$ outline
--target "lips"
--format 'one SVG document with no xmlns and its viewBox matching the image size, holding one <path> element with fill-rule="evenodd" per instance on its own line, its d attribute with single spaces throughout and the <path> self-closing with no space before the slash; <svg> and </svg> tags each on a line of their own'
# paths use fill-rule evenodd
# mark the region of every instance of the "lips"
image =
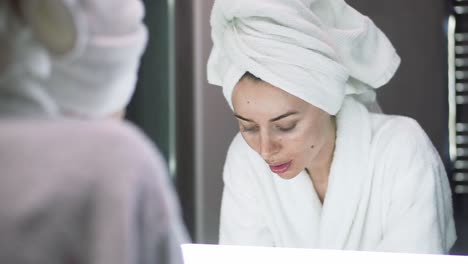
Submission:
<svg viewBox="0 0 468 264">
<path fill-rule="evenodd" d="M 280 174 L 286 172 L 289 168 L 292 162 L 293 161 L 289 161 L 289 162 L 278 164 L 273 165 L 269 165 L 270 168 L 272 172 L 277 173 L 275 174 Z"/>
</svg>

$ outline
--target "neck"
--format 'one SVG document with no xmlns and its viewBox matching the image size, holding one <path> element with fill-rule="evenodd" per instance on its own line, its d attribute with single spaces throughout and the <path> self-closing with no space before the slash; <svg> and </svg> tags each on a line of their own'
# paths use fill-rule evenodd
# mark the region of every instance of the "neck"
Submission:
<svg viewBox="0 0 468 264">
<path fill-rule="evenodd" d="M 334 153 L 335 148 L 336 134 L 336 123 L 334 118 L 332 122 L 331 128 L 328 133 L 329 136 L 327 140 L 320 150 L 317 157 L 311 165 L 306 168 L 306 170 L 315 183 L 317 181 L 320 182 L 324 182 L 328 181 L 328 177 L 329 175 Z"/>
</svg>

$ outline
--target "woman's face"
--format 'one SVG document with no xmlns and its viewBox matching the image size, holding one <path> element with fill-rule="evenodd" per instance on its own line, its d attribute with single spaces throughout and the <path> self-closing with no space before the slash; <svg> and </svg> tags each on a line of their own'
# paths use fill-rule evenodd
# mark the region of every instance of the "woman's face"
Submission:
<svg viewBox="0 0 468 264">
<path fill-rule="evenodd" d="M 233 100 L 234 113 L 238 120 L 242 136 L 251 148 L 255 150 L 265 161 L 273 172 L 286 179 L 293 178 L 306 168 L 310 170 L 324 160 L 323 157 L 330 145 L 334 146 L 335 134 L 334 120 L 328 113 L 278 88 L 260 80 L 249 78 L 244 78 L 234 87 Z"/>
</svg>

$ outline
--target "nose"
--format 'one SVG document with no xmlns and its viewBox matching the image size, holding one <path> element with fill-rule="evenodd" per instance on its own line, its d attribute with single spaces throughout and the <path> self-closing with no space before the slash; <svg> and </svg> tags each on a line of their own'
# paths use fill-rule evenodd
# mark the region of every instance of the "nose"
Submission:
<svg viewBox="0 0 468 264">
<path fill-rule="evenodd" d="M 271 161 L 273 156 L 277 153 L 280 147 L 278 142 L 267 133 L 263 133 L 260 135 L 258 151 L 262 158 L 267 161 Z"/>
</svg>

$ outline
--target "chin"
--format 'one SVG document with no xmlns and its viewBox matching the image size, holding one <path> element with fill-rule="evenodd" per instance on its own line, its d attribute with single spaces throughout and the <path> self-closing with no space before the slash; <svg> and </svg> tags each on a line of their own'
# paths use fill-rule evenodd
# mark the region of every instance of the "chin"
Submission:
<svg viewBox="0 0 468 264">
<path fill-rule="evenodd" d="M 289 180 L 294 178 L 300 174 L 300 172 L 287 171 L 285 172 L 280 174 L 276 174 L 281 178 L 287 180 Z"/>
</svg>

